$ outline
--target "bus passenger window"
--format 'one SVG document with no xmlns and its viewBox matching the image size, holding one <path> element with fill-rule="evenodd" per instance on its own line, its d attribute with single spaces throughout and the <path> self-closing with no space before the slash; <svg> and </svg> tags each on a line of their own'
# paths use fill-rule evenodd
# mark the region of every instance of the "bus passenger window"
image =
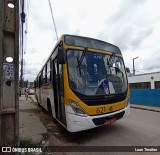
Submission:
<svg viewBox="0 0 160 155">
<path fill-rule="evenodd" d="M 50 59 L 47 64 L 46 79 L 47 77 L 46 82 L 49 83 L 51 78 L 51 76 L 50 78 L 51 74 L 51 69 L 50 64 L 51 66 L 50 61 Z"/>
<path fill-rule="evenodd" d="M 62 73 L 63 68 L 61 64 L 59 66 L 59 73 L 60 87 L 60 91 L 62 95 L 63 93 L 64 89 L 63 86 L 64 88 L 63 81 L 63 71 Z"/>
<path fill-rule="evenodd" d="M 42 83 L 41 81 L 42 79 L 41 78 L 41 74 L 39 77 L 39 84 L 38 85 L 40 89 Z"/>
</svg>

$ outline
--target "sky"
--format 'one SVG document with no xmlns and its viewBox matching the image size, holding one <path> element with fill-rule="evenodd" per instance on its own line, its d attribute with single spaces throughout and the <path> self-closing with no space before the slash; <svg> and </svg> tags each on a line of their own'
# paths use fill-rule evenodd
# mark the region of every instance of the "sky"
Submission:
<svg viewBox="0 0 160 155">
<path fill-rule="evenodd" d="M 160 71 L 160 8 L 159 10 L 160 0 L 66 0 L 50 0 L 52 6 L 58 37 L 59 37 L 63 34 L 70 34 L 91 37 L 111 43 L 119 47 L 123 55 L 125 66 L 130 68 L 131 72 L 133 72 L 133 58 L 138 57 L 135 61 L 136 74 L 140 74 Z M 26 17 L 24 43 L 24 79 L 33 82 L 37 75 L 49 56 L 57 41 L 48 0 L 26 0 Z"/>
</svg>

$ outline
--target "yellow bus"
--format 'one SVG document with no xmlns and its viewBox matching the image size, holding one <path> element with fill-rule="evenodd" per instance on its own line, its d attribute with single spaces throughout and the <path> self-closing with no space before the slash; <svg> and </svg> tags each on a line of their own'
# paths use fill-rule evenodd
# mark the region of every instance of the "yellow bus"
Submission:
<svg viewBox="0 0 160 155">
<path fill-rule="evenodd" d="M 126 72 L 124 63 L 121 51 L 118 47 L 109 43 L 99 40 L 80 36 L 68 35 L 62 35 L 56 45 L 51 54 L 39 73 L 35 80 L 35 92 L 36 98 L 39 104 L 43 107 L 60 123 L 70 132 L 75 132 L 85 130 L 112 123 L 126 116 L 130 113 L 129 96 L 130 91 L 129 90 Z"/>
</svg>

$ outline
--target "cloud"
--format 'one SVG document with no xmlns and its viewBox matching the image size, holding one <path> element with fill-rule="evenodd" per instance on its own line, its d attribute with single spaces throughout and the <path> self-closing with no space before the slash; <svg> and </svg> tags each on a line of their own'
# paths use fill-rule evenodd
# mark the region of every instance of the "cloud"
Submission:
<svg viewBox="0 0 160 155">
<path fill-rule="evenodd" d="M 72 0 L 55 0 L 51 2 L 56 26 L 59 38 L 63 34 L 70 34 L 79 35 L 96 38 L 108 42 L 112 43 L 118 46 L 121 50 L 123 54 L 125 63 L 127 67 L 132 68 L 132 59 L 138 56 L 139 58 L 135 60 L 135 65 L 137 70 L 143 69 L 147 72 L 158 70 L 160 54 L 159 56 L 160 43 L 159 45 L 160 37 L 160 20 L 160 10 L 159 8 L 160 4 L 160 0 L 138 0 L 140 1 L 132 0 L 117 0 L 113 1 L 109 0 L 99 0 L 101 1 L 85 0 L 78 1 Z M 38 73 L 50 54 L 56 42 L 56 38 L 55 31 L 49 7 L 48 1 L 40 0 L 30 1 L 30 13 L 28 27 L 27 40 L 27 44 L 25 58 L 26 64 L 25 69 L 28 73 L 31 69 Z M 25 75 L 25 78 L 32 81 L 35 77 L 29 75 Z M 33 67 L 31 67 L 33 63 Z"/>
<path fill-rule="evenodd" d="M 121 48 L 122 51 L 124 51 L 129 48 L 131 49 L 137 47 L 142 43 L 145 38 L 152 34 L 153 28 L 152 24 L 150 24 L 152 20 L 151 18 L 147 18 L 143 15 L 146 13 L 147 9 L 144 9 L 143 8 L 146 5 L 146 1 L 141 0 L 138 4 L 137 1 L 133 1 L 127 0 L 120 4 L 118 10 L 114 13 L 115 14 L 105 21 L 106 28 L 102 29 L 102 30 L 98 35 L 99 38 L 103 38 L 104 40 L 108 40 L 117 45 Z M 147 26 L 144 25 L 147 24 Z M 143 13 L 142 10 L 142 9 L 143 9 Z"/>
<path fill-rule="evenodd" d="M 105 22 L 106 28 L 101 31 L 98 35 L 98 38 L 102 38 L 107 41 L 107 40 L 112 43 L 120 47 L 121 50 L 124 56 L 124 59 L 127 67 L 128 66 L 132 71 L 132 60 L 133 58 L 138 56 L 139 58 L 135 60 L 137 70 L 142 69 L 141 66 L 143 66 L 144 71 L 147 72 L 158 71 L 160 70 L 159 65 L 159 61 L 156 61 L 160 58 L 157 54 L 160 48 L 159 42 L 160 40 L 160 31 L 159 29 L 160 23 L 158 18 L 160 18 L 160 11 L 155 10 L 160 3 L 160 2 L 156 1 L 152 2 L 150 0 L 146 1 L 141 1 L 137 3 L 137 1 L 128 1 L 128 0 L 121 3 L 120 3 L 118 8 L 113 15 L 109 19 L 105 20 Z"/>
</svg>

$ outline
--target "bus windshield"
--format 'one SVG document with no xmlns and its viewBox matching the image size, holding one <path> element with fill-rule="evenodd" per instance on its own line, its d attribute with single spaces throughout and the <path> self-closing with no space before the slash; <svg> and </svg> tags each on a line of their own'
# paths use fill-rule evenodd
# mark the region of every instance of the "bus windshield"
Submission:
<svg viewBox="0 0 160 155">
<path fill-rule="evenodd" d="M 75 91 L 81 94 L 88 96 L 116 94 L 121 93 L 126 91 L 127 87 L 127 82 L 124 63 L 123 64 L 123 59 L 114 55 L 110 55 L 101 53 L 97 53 L 88 51 L 78 50 L 68 50 L 67 53 L 67 59 L 69 78 L 70 87 Z"/>
</svg>

